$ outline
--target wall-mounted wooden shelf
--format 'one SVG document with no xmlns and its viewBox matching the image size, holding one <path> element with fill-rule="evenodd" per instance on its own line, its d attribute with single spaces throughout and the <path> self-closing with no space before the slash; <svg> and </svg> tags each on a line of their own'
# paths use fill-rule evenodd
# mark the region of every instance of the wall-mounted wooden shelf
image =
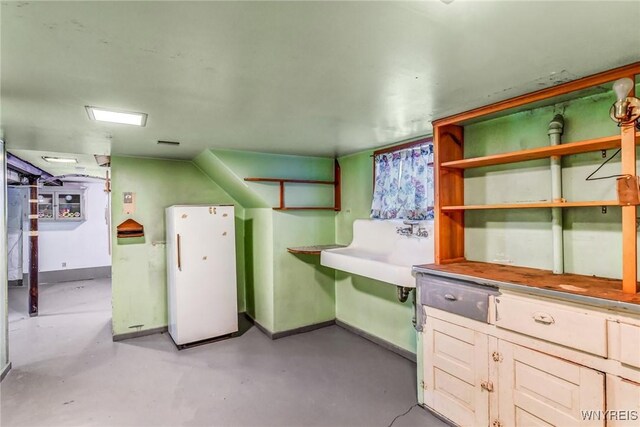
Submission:
<svg viewBox="0 0 640 427">
<path fill-rule="evenodd" d="M 440 166 L 446 168 L 465 169 L 526 161 L 547 158 L 554 156 L 562 156 L 618 148 L 621 146 L 621 135 L 613 135 L 615 136 L 604 137 L 552 146 L 548 146 L 487 156 L 444 162 Z M 640 133 L 636 133 L 636 144 L 640 143 Z"/>
<path fill-rule="evenodd" d="M 341 210 L 341 175 L 340 166 L 336 158 L 334 161 L 334 181 L 322 180 L 292 179 L 293 178 L 268 178 L 250 177 L 243 179 L 248 182 L 263 182 L 278 183 L 280 188 L 279 199 L 279 206 L 272 209 L 283 211 L 300 210 L 331 210 L 337 212 Z M 307 184 L 316 185 L 330 185 L 334 186 L 334 206 L 319 206 L 317 207 L 285 206 L 285 183 Z"/>
<path fill-rule="evenodd" d="M 620 78 L 627 77 L 634 79 L 640 72 L 640 61 L 632 64 L 562 84 L 434 121 L 435 189 L 435 264 L 444 265 L 465 261 L 465 210 L 553 208 L 621 206 L 622 216 L 622 272 L 621 291 L 627 294 L 640 294 L 640 286 L 637 281 L 637 206 L 630 204 L 622 204 L 617 200 L 572 202 L 506 203 L 502 204 L 464 205 L 464 169 L 497 165 L 617 148 L 621 148 L 621 175 L 636 176 L 636 149 L 640 136 L 633 124 L 623 124 L 618 135 L 512 152 L 473 158 L 464 158 L 464 127 L 466 123 L 474 122 L 529 105 L 550 100 L 557 96 L 565 96 L 580 90 L 611 83 Z"/>
<path fill-rule="evenodd" d="M 617 206 L 622 206 L 617 200 L 608 200 L 606 201 L 588 201 L 566 202 L 548 202 L 526 203 L 489 204 L 485 205 L 471 205 L 443 206 L 441 207 L 442 211 L 453 211 L 476 210 L 507 209 L 521 209 L 544 208 L 553 208 L 558 207 L 562 208 L 583 207 L 594 207 Z"/>
<path fill-rule="evenodd" d="M 288 183 L 297 183 L 312 184 L 316 184 L 335 185 L 335 181 L 311 180 L 296 179 L 274 178 L 246 178 L 243 180 L 250 182 L 265 182 Z"/>
<path fill-rule="evenodd" d="M 327 210 L 336 211 L 335 207 L 303 207 L 293 206 L 291 207 L 283 207 L 285 208 L 274 207 L 273 210 L 283 211 L 298 210 Z"/>
<path fill-rule="evenodd" d="M 287 251 L 294 254 L 316 255 L 320 255 L 322 250 L 333 249 L 345 247 L 345 245 L 332 244 L 330 245 L 315 245 L 311 246 L 291 247 L 287 247 Z"/>
</svg>

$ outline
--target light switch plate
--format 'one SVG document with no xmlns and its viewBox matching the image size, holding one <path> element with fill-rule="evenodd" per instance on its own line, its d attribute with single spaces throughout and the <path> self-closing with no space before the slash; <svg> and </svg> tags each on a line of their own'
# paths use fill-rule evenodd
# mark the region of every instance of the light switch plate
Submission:
<svg viewBox="0 0 640 427">
<path fill-rule="evenodd" d="M 135 213 L 135 193 L 131 192 L 123 192 L 123 213 L 127 215 L 131 215 L 131 214 Z"/>
</svg>

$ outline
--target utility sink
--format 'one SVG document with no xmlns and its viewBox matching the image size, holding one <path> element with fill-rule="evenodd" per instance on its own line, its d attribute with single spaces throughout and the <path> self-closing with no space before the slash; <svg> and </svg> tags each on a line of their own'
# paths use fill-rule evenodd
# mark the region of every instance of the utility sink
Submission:
<svg viewBox="0 0 640 427">
<path fill-rule="evenodd" d="M 428 237 L 406 236 L 397 233 L 397 227 L 408 228 L 401 220 L 370 220 L 360 219 L 353 222 L 353 241 L 348 247 L 325 250 L 321 251 L 321 264 L 336 269 L 359 275 L 402 287 L 415 288 L 415 279 L 412 275 L 412 266 L 433 263 L 434 257 L 433 220 L 420 221 L 419 226 L 428 232 Z"/>
</svg>

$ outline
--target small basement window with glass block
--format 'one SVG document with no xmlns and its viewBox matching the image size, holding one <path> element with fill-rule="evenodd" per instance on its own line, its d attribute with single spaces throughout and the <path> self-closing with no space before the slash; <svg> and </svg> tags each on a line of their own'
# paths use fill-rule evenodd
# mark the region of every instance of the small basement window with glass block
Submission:
<svg viewBox="0 0 640 427">
<path fill-rule="evenodd" d="M 434 219 L 434 181 L 433 158 L 433 145 L 432 138 L 427 138 L 398 146 L 380 150 L 374 152 L 374 191 L 371 212 L 371 218 L 380 219 L 398 219 L 421 220 Z"/>
</svg>

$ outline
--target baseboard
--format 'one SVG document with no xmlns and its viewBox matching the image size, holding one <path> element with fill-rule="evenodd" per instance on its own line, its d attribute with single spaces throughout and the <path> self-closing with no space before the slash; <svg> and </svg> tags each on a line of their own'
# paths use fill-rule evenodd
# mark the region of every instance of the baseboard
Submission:
<svg viewBox="0 0 640 427">
<path fill-rule="evenodd" d="M 111 266 L 102 266 L 100 267 L 95 267 L 72 269 L 39 272 L 38 277 L 39 283 L 58 283 L 63 282 L 87 280 L 105 278 L 111 278 Z"/>
<path fill-rule="evenodd" d="M 283 331 L 273 332 L 268 329 L 255 320 L 252 316 L 245 312 L 245 317 L 253 324 L 264 334 L 271 339 L 274 340 L 290 336 L 308 332 L 322 328 L 330 326 L 335 325 L 335 319 L 327 321 L 300 327 Z"/>
<path fill-rule="evenodd" d="M 308 332 L 326 327 L 335 325 L 335 319 L 332 320 L 304 326 L 292 329 L 272 333 L 272 339 L 276 339 L 283 338 L 289 336 Z"/>
<path fill-rule="evenodd" d="M 375 336 L 363 330 L 342 321 L 336 318 L 335 324 L 339 326 L 376 344 L 401 356 L 415 363 L 417 359 L 416 358 L 416 354 L 387 341 L 381 338 Z"/>
<path fill-rule="evenodd" d="M 116 334 L 112 336 L 112 340 L 115 342 L 151 335 L 167 332 L 169 327 L 164 326 L 163 327 L 159 327 L 120 334 Z"/>
<path fill-rule="evenodd" d="M 4 379 L 11 369 L 12 365 L 11 362 L 9 362 L 0 373 L 0 382 Z"/>
<path fill-rule="evenodd" d="M 262 325 L 250 315 L 246 312 L 244 314 L 248 321 L 255 326 L 259 330 L 268 337 L 268 338 L 273 339 L 273 333 Z"/>
</svg>

